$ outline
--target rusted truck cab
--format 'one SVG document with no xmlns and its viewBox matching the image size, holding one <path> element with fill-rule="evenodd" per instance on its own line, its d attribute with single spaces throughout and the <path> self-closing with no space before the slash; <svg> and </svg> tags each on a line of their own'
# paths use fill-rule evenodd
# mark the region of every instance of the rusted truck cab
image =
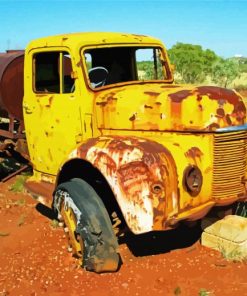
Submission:
<svg viewBox="0 0 247 296">
<path fill-rule="evenodd" d="M 109 215 L 119 213 L 131 231 L 136 234 L 157 230 L 168 230 L 182 220 L 194 221 L 206 215 L 212 207 L 230 205 L 237 201 L 246 199 L 246 170 L 247 138 L 246 109 L 240 95 L 233 90 L 216 87 L 175 85 L 165 46 L 158 40 L 147 36 L 111 33 L 82 33 L 48 37 L 32 41 L 26 49 L 25 58 L 23 112 L 30 160 L 33 165 L 34 174 L 29 182 L 51 187 L 55 197 L 57 192 L 63 192 L 63 197 L 52 202 L 54 206 L 69 228 L 69 236 L 74 252 L 80 253 L 81 242 L 73 237 L 82 218 L 79 202 L 73 203 L 62 185 L 73 180 L 82 180 L 92 188 L 103 203 Z M 83 197 L 85 205 L 90 198 L 90 193 L 88 198 Z M 64 210 L 60 212 L 61 204 L 66 205 Z M 85 242 L 85 232 L 82 236 Z"/>
</svg>

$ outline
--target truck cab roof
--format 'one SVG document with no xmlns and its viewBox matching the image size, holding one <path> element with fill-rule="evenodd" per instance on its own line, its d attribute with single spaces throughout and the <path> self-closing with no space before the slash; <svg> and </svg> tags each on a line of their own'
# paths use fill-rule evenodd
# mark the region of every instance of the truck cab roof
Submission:
<svg viewBox="0 0 247 296">
<path fill-rule="evenodd" d="M 99 32 L 85 32 L 81 33 L 71 33 L 59 35 L 50 36 L 36 39 L 30 42 L 27 48 L 27 50 L 35 48 L 50 46 L 59 46 L 57 45 L 66 46 L 72 48 L 76 47 L 76 48 L 85 46 L 89 45 L 118 44 L 124 44 L 122 43 L 131 44 L 154 44 L 158 45 L 163 46 L 160 40 L 149 36 L 143 35 L 123 33 Z"/>
</svg>

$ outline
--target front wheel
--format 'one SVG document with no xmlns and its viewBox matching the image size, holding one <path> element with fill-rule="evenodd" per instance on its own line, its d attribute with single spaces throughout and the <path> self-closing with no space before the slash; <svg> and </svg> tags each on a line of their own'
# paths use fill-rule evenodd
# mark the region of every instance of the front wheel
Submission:
<svg viewBox="0 0 247 296">
<path fill-rule="evenodd" d="M 112 272 L 118 269 L 120 258 L 118 252 L 117 254 L 118 244 L 117 239 L 114 233 L 109 216 L 102 201 L 92 187 L 81 179 L 75 178 L 67 182 L 60 184 L 56 189 L 54 193 L 53 204 L 53 208 L 59 217 L 65 224 L 65 231 L 69 240 L 69 244 L 74 256 L 81 258 L 83 267 L 87 269 L 98 273 L 103 272 Z"/>
</svg>

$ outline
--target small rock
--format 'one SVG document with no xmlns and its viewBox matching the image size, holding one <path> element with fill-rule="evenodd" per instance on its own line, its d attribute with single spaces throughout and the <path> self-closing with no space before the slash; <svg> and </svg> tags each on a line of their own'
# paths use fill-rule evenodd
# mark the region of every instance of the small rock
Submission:
<svg viewBox="0 0 247 296">
<path fill-rule="evenodd" d="M 128 288 L 128 283 L 123 283 L 121 286 L 126 289 Z"/>
</svg>

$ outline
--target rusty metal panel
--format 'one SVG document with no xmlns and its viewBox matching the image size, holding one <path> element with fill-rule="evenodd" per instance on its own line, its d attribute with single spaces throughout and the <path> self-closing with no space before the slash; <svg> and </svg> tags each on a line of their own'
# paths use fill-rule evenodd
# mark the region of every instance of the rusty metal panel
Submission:
<svg viewBox="0 0 247 296">
<path fill-rule="evenodd" d="M 19 120 L 23 119 L 22 107 L 22 103 L 24 91 L 23 79 L 24 65 L 24 51 L 11 51 L 6 53 L 0 53 L 0 116 L 7 117 L 11 116 Z"/>
<path fill-rule="evenodd" d="M 89 140 L 88 142 L 80 146 L 74 154 L 78 157 L 86 159 L 92 163 L 97 168 L 98 168 L 105 177 L 112 189 L 120 206 L 126 221 L 130 228 L 135 233 L 142 233 L 153 230 L 160 230 L 166 228 L 165 222 L 168 214 L 177 214 L 179 204 L 177 186 L 177 175 L 175 163 L 169 151 L 162 145 L 156 142 L 150 140 L 134 137 L 107 136 Z"/>
</svg>

